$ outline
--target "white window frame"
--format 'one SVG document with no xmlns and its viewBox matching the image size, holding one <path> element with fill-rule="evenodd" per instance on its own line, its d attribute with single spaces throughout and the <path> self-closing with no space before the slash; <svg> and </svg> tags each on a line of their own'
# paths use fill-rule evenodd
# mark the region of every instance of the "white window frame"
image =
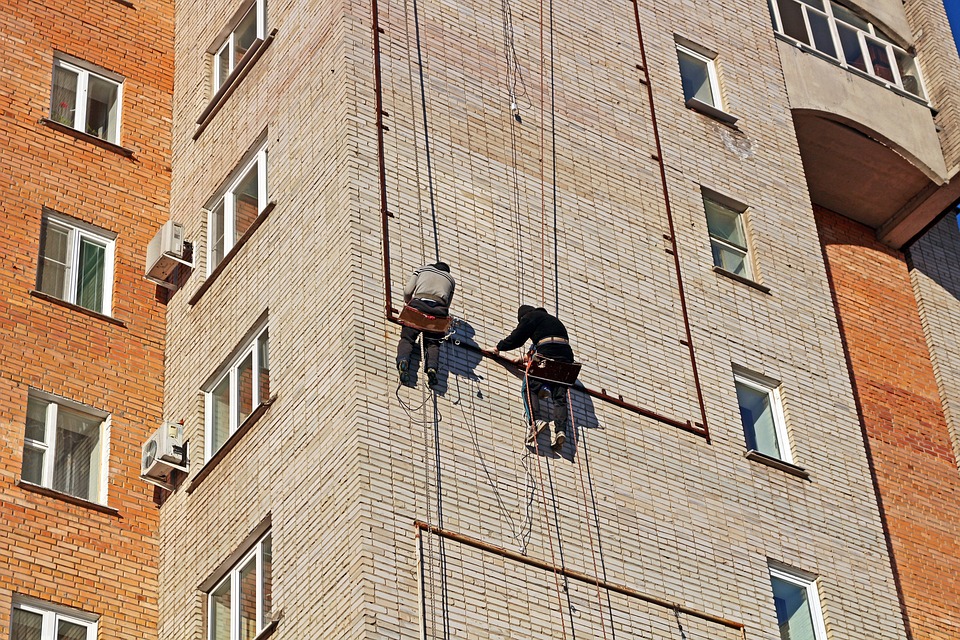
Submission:
<svg viewBox="0 0 960 640">
<path fill-rule="evenodd" d="M 756 281 L 756 267 L 750 239 L 750 231 L 746 220 L 747 212 L 747 207 L 731 200 L 712 191 L 708 191 L 704 188 L 701 193 L 704 204 L 704 217 L 707 224 L 708 237 L 711 244 L 711 260 L 713 261 L 712 255 L 714 242 L 738 253 L 742 252 L 745 269 L 745 274 L 733 274 L 751 281 Z M 744 247 L 740 247 L 721 237 L 715 235 L 710 231 L 709 216 L 706 203 L 708 201 L 737 215 L 737 223 L 744 239 Z M 714 266 L 725 271 L 729 271 L 714 261 Z"/>
<path fill-rule="evenodd" d="M 45 209 L 41 223 L 41 238 L 45 238 L 48 228 L 52 225 L 68 232 L 68 252 L 65 277 L 66 285 L 62 296 L 43 292 L 73 304 L 80 306 L 77 298 L 81 239 L 104 247 L 104 270 L 103 277 L 104 283 L 101 304 L 101 309 L 89 309 L 104 316 L 112 316 L 112 299 L 114 275 L 116 234 L 92 226 Z M 37 289 L 41 291 L 40 273 L 45 256 L 42 252 L 44 248 L 41 243 L 39 250 L 39 260 L 37 276 Z"/>
<path fill-rule="evenodd" d="M 900 93 L 927 103 L 926 93 L 920 69 L 914 56 L 902 48 L 894 44 L 889 37 L 884 34 L 867 20 L 860 18 L 867 26 L 867 30 L 835 16 L 833 0 L 823 0 L 825 10 L 820 10 L 807 4 L 802 0 L 795 0 L 800 7 L 809 44 L 802 42 L 787 34 L 783 27 L 779 4 L 780 0 L 769 0 L 775 29 L 779 35 L 790 40 L 805 50 L 814 52 L 836 63 L 843 68 L 868 77 Z M 867 68 L 866 72 L 846 62 L 837 26 L 838 22 L 855 32 L 858 38 L 862 58 Z M 810 22 L 810 12 L 820 15 L 827 20 L 836 56 L 817 48 Z M 875 44 L 885 48 L 894 80 L 893 83 L 876 73 L 866 45 L 867 37 Z M 910 59 L 916 72 L 917 94 L 905 88 L 897 59 L 897 53 Z M 847 7 L 842 7 L 852 13 Z"/>
<path fill-rule="evenodd" d="M 262 633 L 267 626 L 271 624 L 272 611 L 267 611 L 264 599 L 264 589 L 265 583 L 263 569 L 263 554 L 264 544 L 269 538 L 272 552 L 272 530 L 268 530 L 265 534 L 261 536 L 248 552 L 243 555 L 237 562 L 233 564 L 225 576 L 214 584 L 206 593 L 207 628 L 205 638 L 211 640 L 214 636 L 213 596 L 216 591 L 223 585 L 229 581 L 230 585 L 230 640 L 237 640 L 240 632 L 240 571 L 247 566 L 251 560 L 255 560 L 256 572 L 256 605 L 257 617 L 256 634 Z"/>
<path fill-rule="evenodd" d="M 241 24 L 248 15 L 250 11 L 254 11 L 256 16 L 256 38 L 252 48 L 257 41 L 262 41 L 266 36 L 266 0 L 254 0 L 250 2 L 245 2 L 235 16 L 228 27 L 229 31 L 222 40 L 218 39 L 218 45 L 212 47 L 213 61 L 213 92 L 216 93 L 224 84 L 226 80 L 241 60 L 236 58 L 235 45 L 237 27 Z M 228 58 L 228 69 L 225 76 L 221 77 L 221 72 L 219 62 L 221 55 L 226 51 Z"/>
<path fill-rule="evenodd" d="M 205 460 L 209 460 L 237 430 L 243 422 L 240 418 L 238 397 L 240 392 L 239 377 L 239 367 L 247 357 L 251 355 L 252 378 L 251 413 L 270 398 L 260 398 L 259 373 L 261 365 L 258 346 L 262 337 L 267 333 L 267 355 L 269 361 L 270 345 L 268 320 L 264 319 L 253 330 L 252 335 L 233 355 L 228 361 L 228 365 L 220 369 L 203 388 L 205 409 Z M 226 439 L 215 450 L 213 446 L 213 392 L 225 379 L 229 379 L 229 432 Z"/>
<path fill-rule="evenodd" d="M 710 87 L 713 99 L 712 103 L 702 103 L 722 111 L 723 106 L 715 58 L 679 42 L 675 44 L 678 54 L 678 67 L 679 65 L 679 54 L 681 53 L 686 55 L 701 63 L 705 66 Z M 701 103 L 696 97 L 691 97 L 690 100 L 695 100 Z M 682 82 L 682 67 L 680 67 Z"/>
<path fill-rule="evenodd" d="M 98 616 L 33 599 L 14 595 L 13 610 L 19 609 L 42 616 L 41 640 L 56 640 L 59 621 L 63 621 L 84 627 L 86 631 L 86 640 L 97 640 Z M 11 632 L 13 623 L 11 619 Z"/>
<path fill-rule="evenodd" d="M 100 457 L 97 472 L 97 488 L 96 495 L 89 497 L 76 496 L 69 493 L 63 494 L 99 504 L 106 504 L 107 495 L 110 421 L 110 415 L 82 404 L 32 389 L 28 393 L 29 397 L 48 403 L 44 423 L 44 443 L 24 437 L 24 449 L 28 448 L 42 452 L 43 458 L 40 486 L 58 492 L 53 486 L 53 480 L 56 455 L 56 437 L 59 408 L 65 407 L 99 420 Z"/>
<path fill-rule="evenodd" d="M 771 579 L 776 578 L 805 590 L 812 620 L 815 640 L 827 640 L 827 636 L 817 583 L 816 576 L 798 572 L 785 566 L 771 563 L 768 568 Z"/>
<path fill-rule="evenodd" d="M 76 58 L 62 54 L 57 54 L 54 59 L 54 68 L 59 67 L 78 75 L 76 100 L 73 123 L 69 125 L 62 123 L 71 128 L 113 144 L 119 144 L 122 112 L 124 82 L 122 77 L 98 68 L 94 68 L 88 63 Z M 92 76 L 117 87 L 117 107 L 115 120 L 106 138 L 87 133 L 87 97 L 89 86 L 89 81 Z M 51 118 L 53 115 L 53 104 L 55 87 L 51 81 Z"/>
<path fill-rule="evenodd" d="M 781 384 L 746 371 L 738 367 L 734 367 L 734 374 L 735 386 L 739 384 L 758 392 L 766 394 L 771 408 L 771 412 L 774 424 L 774 433 L 779 454 L 778 459 L 789 464 L 793 464 L 791 445 L 788 435 L 780 388 Z M 771 455 L 764 452 L 756 451 L 764 455 Z M 742 426 L 747 429 L 747 424 Z"/>
<path fill-rule="evenodd" d="M 258 206 L 258 217 L 262 214 L 269 201 L 267 190 L 267 148 L 265 144 L 257 149 L 248 160 L 241 164 L 239 168 L 232 173 L 226 187 L 211 200 L 206 208 L 207 216 L 207 275 L 209 276 L 217 266 L 226 256 L 239 239 L 236 228 L 235 202 L 234 193 L 248 173 L 256 166 L 257 172 Z M 223 206 L 224 227 L 223 232 L 223 256 L 215 261 L 213 247 L 216 235 L 215 212 L 219 205 Z"/>
</svg>

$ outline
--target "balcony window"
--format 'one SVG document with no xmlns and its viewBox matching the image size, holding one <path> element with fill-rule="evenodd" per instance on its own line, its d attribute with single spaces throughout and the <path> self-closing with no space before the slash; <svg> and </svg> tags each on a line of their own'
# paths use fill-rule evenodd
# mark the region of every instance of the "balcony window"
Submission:
<svg viewBox="0 0 960 640">
<path fill-rule="evenodd" d="M 208 231 L 209 229 L 208 274 L 214 270 L 238 240 L 250 227 L 267 205 L 267 148 L 262 148 L 253 154 L 252 160 L 244 164 L 209 208 Z"/>
<path fill-rule="evenodd" d="M 240 17 L 231 28 L 225 39 L 216 49 L 214 56 L 213 92 L 221 88 L 230 74 L 243 59 L 246 54 L 257 40 L 261 40 L 265 37 L 266 23 L 266 0 L 256 0 L 248 5 L 245 10 L 241 10 Z"/>
<path fill-rule="evenodd" d="M 251 640 L 264 630 L 270 623 L 272 604 L 272 535 L 268 532 L 230 569 L 225 577 L 207 593 L 208 627 L 207 640 Z"/>
<path fill-rule="evenodd" d="M 831 0 L 769 0 L 771 13 L 775 30 L 790 39 L 817 51 L 848 69 L 853 69 L 874 78 L 889 87 L 900 90 L 921 99 L 925 97 L 914 57 L 898 46 L 878 28 L 843 6 Z"/>
</svg>

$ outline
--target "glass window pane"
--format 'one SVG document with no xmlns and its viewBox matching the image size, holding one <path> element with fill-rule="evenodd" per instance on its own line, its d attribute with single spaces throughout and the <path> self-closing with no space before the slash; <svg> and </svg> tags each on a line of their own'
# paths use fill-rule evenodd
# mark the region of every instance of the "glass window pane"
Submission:
<svg viewBox="0 0 960 640">
<path fill-rule="evenodd" d="M 851 11 L 835 2 L 831 2 L 831 7 L 834 17 L 863 31 L 869 32 L 870 28 L 869 22 L 861 18 Z"/>
<path fill-rule="evenodd" d="M 816 49 L 829 56 L 836 58 L 837 54 L 829 24 L 828 18 L 824 15 L 813 11 L 808 11 L 808 17 L 813 35 L 814 45 Z"/>
<path fill-rule="evenodd" d="M 238 382 L 237 389 L 238 396 L 237 400 L 238 410 L 238 423 L 242 423 L 252 411 L 253 405 L 253 355 L 251 352 L 242 360 L 237 369 L 237 378 Z"/>
<path fill-rule="evenodd" d="M 270 621 L 272 609 L 272 535 L 268 535 L 262 542 L 262 582 L 263 596 L 261 604 L 261 618 L 265 626 Z"/>
<path fill-rule="evenodd" d="M 53 73 L 51 105 L 51 120 L 70 127 L 76 127 L 75 123 L 78 74 L 59 65 L 55 65 Z"/>
<path fill-rule="evenodd" d="M 43 481 L 43 469 L 44 451 L 33 447 L 25 446 L 23 451 L 22 480 L 37 485 L 42 485 Z"/>
<path fill-rule="evenodd" d="M 95 500 L 98 496 L 100 464 L 100 419 L 60 406 L 58 410 L 58 420 L 56 438 L 56 450 L 54 462 L 52 488 L 84 499 Z"/>
<path fill-rule="evenodd" d="M 24 610 L 16 606 L 13 611 L 12 622 L 11 640 L 41 640 L 42 635 L 42 615 L 38 613 Z"/>
<path fill-rule="evenodd" d="M 230 47 L 228 42 L 219 51 L 216 58 L 215 91 L 219 89 L 225 82 L 232 68 L 230 62 Z"/>
<path fill-rule="evenodd" d="M 778 0 L 779 9 L 783 33 L 805 44 L 810 44 L 808 33 L 801 6 L 793 0 Z"/>
<path fill-rule="evenodd" d="M 63 620 L 58 620 L 56 640 L 85 640 L 87 636 L 87 626 Z"/>
<path fill-rule="evenodd" d="M 924 97 L 920 84 L 917 70 L 914 58 L 905 52 L 895 49 L 894 51 L 896 60 L 904 89 L 910 93 L 919 97 Z"/>
<path fill-rule="evenodd" d="M 895 82 L 888 47 L 885 45 L 869 38 L 865 39 L 873 70 L 874 75 L 889 82 Z"/>
<path fill-rule="evenodd" d="M 90 74 L 88 84 L 86 122 L 86 133 L 111 142 L 117 142 L 117 121 L 119 86 L 115 83 L 100 77 Z"/>
<path fill-rule="evenodd" d="M 781 640 L 816 640 L 810 608 L 805 588 L 775 577 L 771 577 L 772 584 Z"/>
<path fill-rule="evenodd" d="M 259 337 L 257 346 L 258 354 L 259 369 L 258 376 L 258 401 L 261 403 L 266 402 L 270 396 L 270 372 L 269 349 L 269 336 L 267 330 Z"/>
<path fill-rule="evenodd" d="M 67 278 L 70 240 L 70 234 L 69 230 L 49 222 L 45 222 L 42 229 L 41 238 L 41 256 L 38 281 L 39 291 L 61 298 L 65 298 L 67 291 Z"/>
<path fill-rule="evenodd" d="M 238 64 L 257 38 L 257 21 L 256 17 L 257 7 L 257 2 L 253 5 L 238 25 L 234 32 L 235 54 L 235 65 Z"/>
<path fill-rule="evenodd" d="M 211 225 L 210 234 L 211 242 L 210 246 L 211 256 L 211 262 L 214 266 L 224 259 L 226 246 L 225 239 L 225 228 L 224 203 L 222 199 L 211 212 Z"/>
<path fill-rule="evenodd" d="M 752 276 L 746 257 L 745 252 L 736 249 L 715 240 L 711 241 L 714 265 L 720 267 L 729 272 L 749 278 Z"/>
<path fill-rule="evenodd" d="M 211 454 L 219 449 L 230 435 L 230 402 L 229 393 L 230 389 L 229 376 L 225 376 L 212 392 L 210 396 L 212 418 L 211 431 Z"/>
<path fill-rule="evenodd" d="M 711 88 L 708 63 L 678 49 L 678 54 L 684 97 L 685 101 L 694 98 L 708 105 L 715 106 L 713 93 Z"/>
<path fill-rule="evenodd" d="M 233 193 L 234 201 L 235 241 L 246 231 L 257 217 L 259 210 L 259 204 L 260 200 L 259 193 L 258 164 L 254 164 L 236 187 Z"/>
<path fill-rule="evenodd" d="M 769 393 L 738 382 L 736 388 L 741 418 L 748 447 L 770 456 L 777 458 L 781 457 L 777 439 L 773 413 Z"/>
<path fill-rule="evenodd" d="M 711 200 L 704 198 L 704 206 L 710 235 L 723 240 L 745 251 L 747 247 L 741 219 L 741 213 L 731 209 Z"/>
<path fill-rule="evenodd" d="M 239 572 L 239 603 L 240 627 L 239 640 L 250 640 L 257 635 L 257 582 L 256 559 L 252 558 Z"/>
<path fill-rule="evenodd" d="M 855 30 L 840 23 L 836 23 L 837 29 L 844 55 L 844 60 L 851 66 L 865 72 L 867 71 L 866 63 L 864 59 L 859 37 Z"/>
<path fill-rule="evenodd" d="M 229 576 L 210 595 L 209 602 L 210 640 L 230 640 L 230 616 L 231 594 L 231 580 Z"/>
<path fill-rule="evenodd" d="M 106 250 L 104 246 L 95 243 L 83 237 L 80 242 L 79 269 L 77 289 L 77 297 L 76 304 L 83 307 L 100 313 L 104 311 L 103 304 L 104 293 L 105 263 Z"/>
<path fill-rule="evenodd" d="M 49 402 L 30 396 L 28 398 L 26 427 L 25 432 L 25 438 L 39 442 L 46 442 L 46 416 Z"/>
</svg>

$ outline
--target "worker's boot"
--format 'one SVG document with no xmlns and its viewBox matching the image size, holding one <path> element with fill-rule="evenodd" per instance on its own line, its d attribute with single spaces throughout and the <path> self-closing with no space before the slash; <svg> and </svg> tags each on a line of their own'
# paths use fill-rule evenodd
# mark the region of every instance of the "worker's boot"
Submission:
<svg viewBox="0 0 960 640">
<path fill-rule="evenodd" d="M 532 446 L 536 444 L 539 435 L 549 427 L 549 422 L 542 420 L 535 420 L 528 434 L 526 442 L 527 444 Z"/>
<path fill-rule="evenodd" d="M 564 444 L 566 439 L 565 430 L 558 430 L 553 433 L 551 444 L 551 449 L 558 450 L 562 448 Z"/>
<path fill-rule="evenodd" d="M 401 384 L 407 384 L 410 379 L 410 374 L 408 370 L 409 365 L 408 361 L 404 360 L 398 360 L 397 363 L 397 368 L 399 373 L 399 377 Z"/>
<path fill-rule="evenodd" d="M 540 399 L 546 399 L 551 397 L 552 392 L 551 387 L 547 384 L 543 384 L 538 391 L 537 394 Z"/>
<path fill-rule="evenodd" d="M 432 368 L 427 368 L 426 373 L 428 380 L 428 384 L 431 388 L 438 384 L 438 374 L 436 369 Z"/>
</svg>

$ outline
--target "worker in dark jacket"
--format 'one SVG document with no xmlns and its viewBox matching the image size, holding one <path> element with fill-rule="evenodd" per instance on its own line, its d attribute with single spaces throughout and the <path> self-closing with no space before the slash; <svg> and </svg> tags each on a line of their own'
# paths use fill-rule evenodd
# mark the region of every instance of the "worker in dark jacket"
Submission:
<svg viewBox="0 0 960 640">
<path fill-rule="evenodd" d="M 567 330 L 559 319 L 549 313 L 543 308 L 535 308 L 529 305 L 521 305 L 518 310 L 518 324 L 511 334 L 499 342 L 494 350 L 496 354 L 523 346 L 528 339 L 534 343 L 527 355 L 531 358 L 535 353 L 552 360 L 574 363 L 574 354 L 570 345 Z M 561 448 L 565 441 L 569 409 L 567 401 L 567 386 L 526 376 L 522 390 L 526 420 L 532 425 L 528 442 L 534 444 L 540 432 L 548 427 L 549 422 L 538 419 L 540 398 L 552 397 L 553 403 L 554 432 L 551 441 L 551 446 L 555 449 Z"/>
<path fill-rule="evenodd" d="M 450 304 L 455 290 L 455 280 L 450 274 L 450 268 L 446 263 L 439 262 L 423 266 L 413 272 L 404 289 L 404 300 L 405 304 L 423 313 L 436 317 L 448 317 Z M 409 379 L 409 361 L 422 331 L 412 327 L 404 326 L 401 331 L 396 360 L 401 382 L 406 383 Z M 436 386 L 438 379 L 438 375 L 440 343 L 445 335 L 423 331 L 424 366 L 430 386 Z"/>
</svg>

